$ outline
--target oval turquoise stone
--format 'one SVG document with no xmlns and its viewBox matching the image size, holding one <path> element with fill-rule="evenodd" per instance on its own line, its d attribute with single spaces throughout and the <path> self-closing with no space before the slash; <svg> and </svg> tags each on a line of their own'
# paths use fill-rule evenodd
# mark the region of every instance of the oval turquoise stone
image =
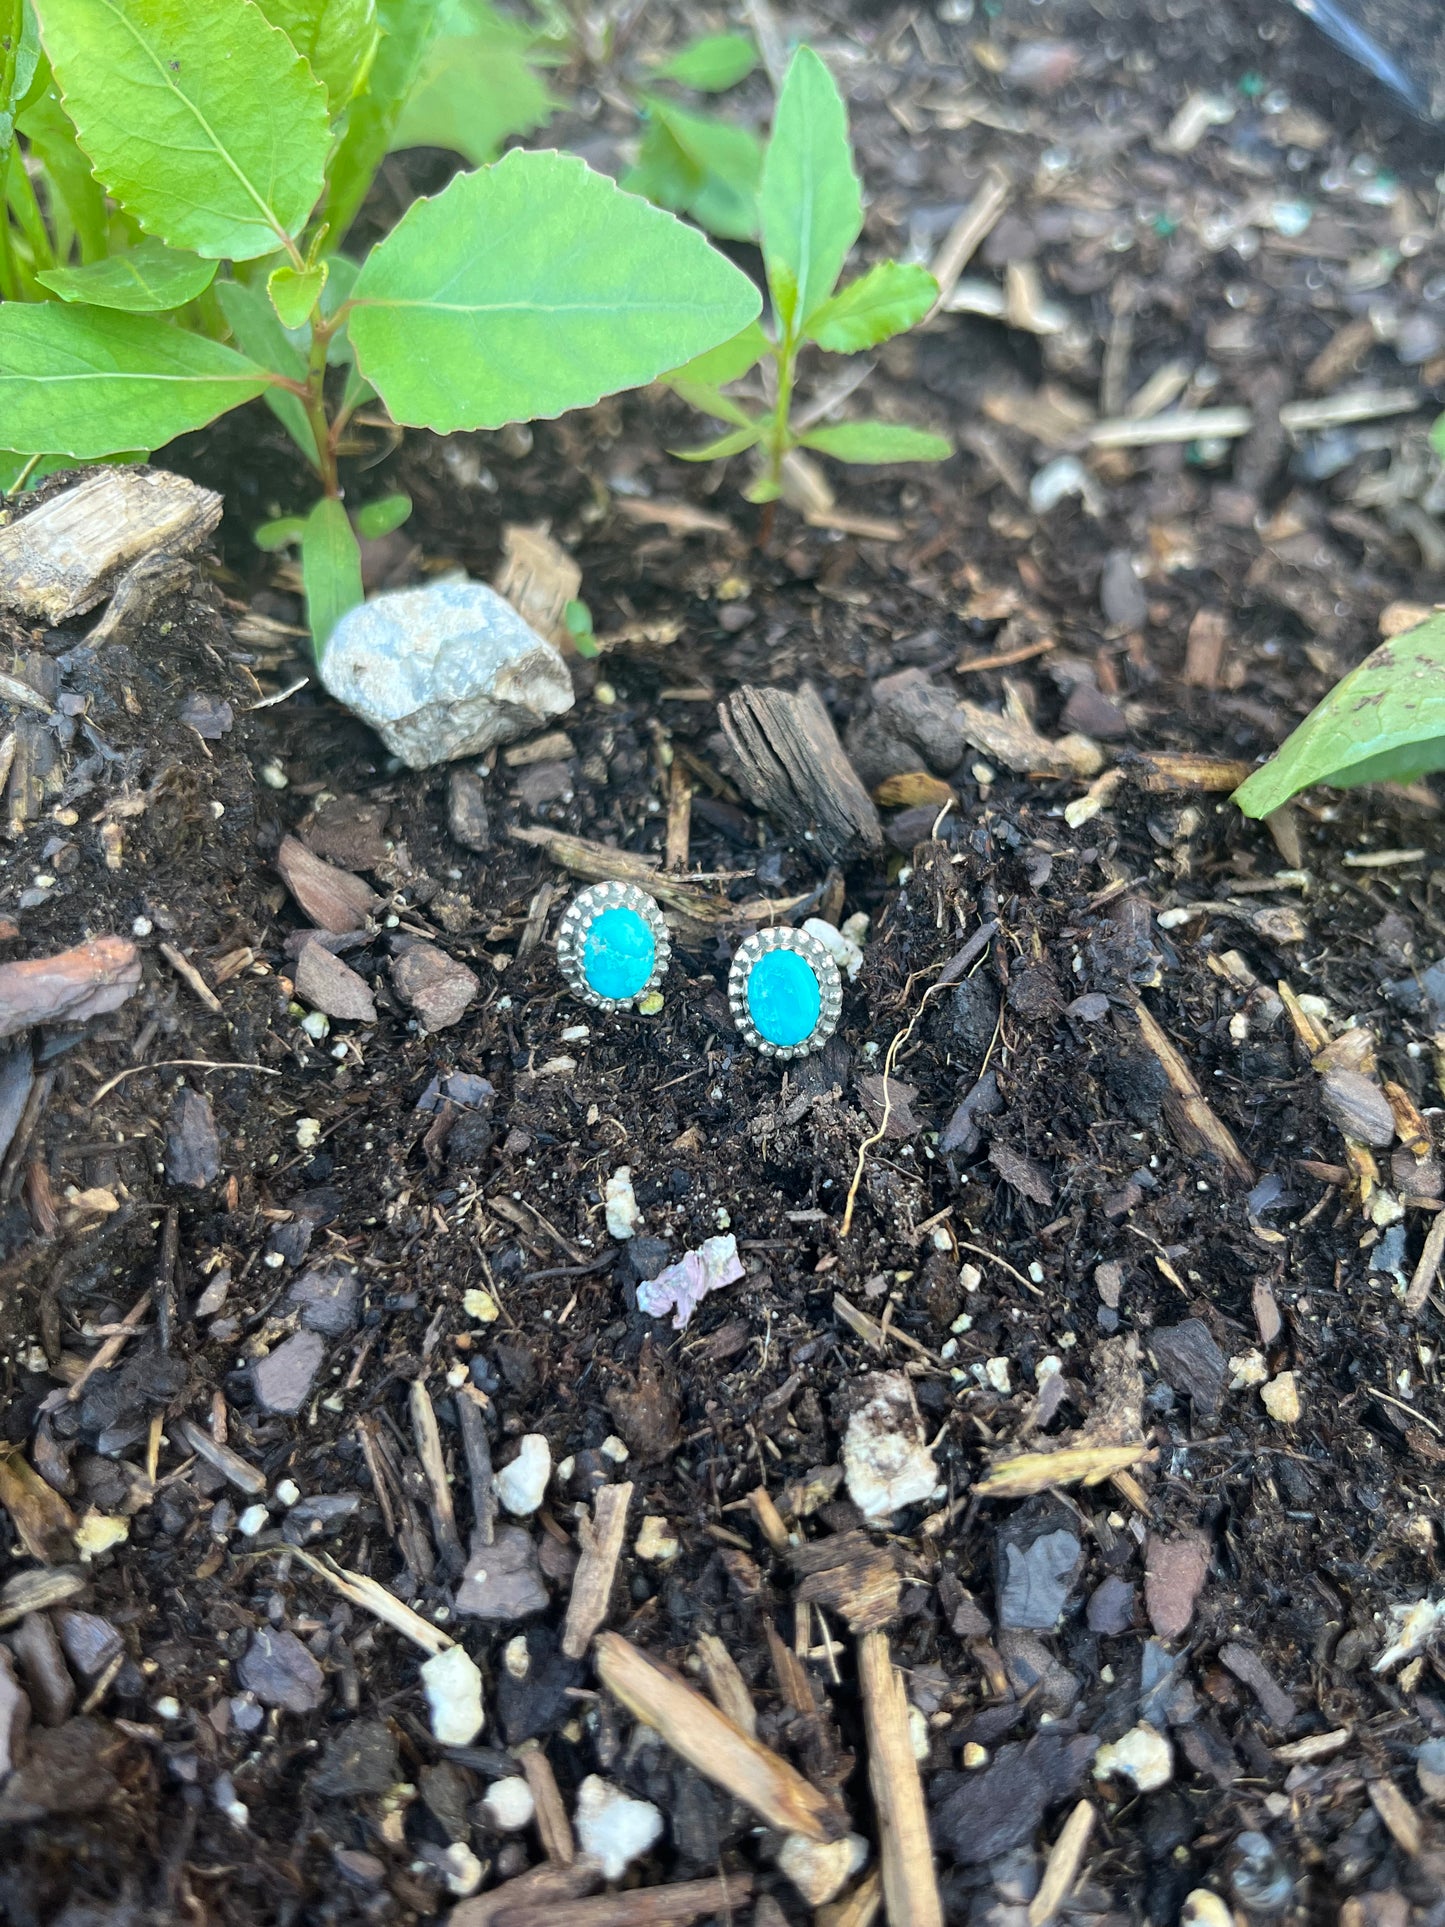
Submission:
<svg viewBox="0 0 1445 1927">
<path fill-rule="evenodd" d="M 589 924 L 582 945 L 582 965 L 588 984 L 601 997 L 618 1000 L 632 999 L 643 990 L 654 968 L 656 948 L 654 935 L 646 920 L 634 910 L 622 906 L 604 910 Z"/>
<path fill-rule="evenodd" d="M 765 1041 L 783 1049 L 803 1043 L 816 1028 L 821 1010 L 821 992 L 818 978 L 809 963 L 799 954 L 786 948 L 765 952 L 753 966 L 747 978 L 746 995 L 753 1024 Z"/>
</svg>

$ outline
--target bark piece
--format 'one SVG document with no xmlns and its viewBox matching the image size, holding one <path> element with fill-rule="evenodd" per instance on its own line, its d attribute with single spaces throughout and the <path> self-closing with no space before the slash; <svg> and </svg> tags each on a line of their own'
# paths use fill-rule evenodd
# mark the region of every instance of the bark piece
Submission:
<svg viewBox="0 0 1445 1927">
<path fill-rule="evenodd" d="M 1220 1649 L 1219 1659 L 1255 1696 L 1268 1723 L 1275 1728 L 1286 1728 L 1294 1721 L 1298 1711 L 1295 1701 L 1277 1682 L 1257 1653 L 1239 1642 L 1229 1642 Z"/>
<path fill-rule="evenodd" d="M 754 803 L 798 834 L 811 833 L 829 860 L 881 850 L 883 838 L 878 812 L 841 745 L 832 722 L 816 690 L 806 684 L 796 692 L 744 685 L 718 708 L 723 730 L 742 768 L 744 784 Z"/>
<path fill-rule="evenodd" d="M 840 1612 L 853 1633 L 864 1634 L 881 1630 L 895 1617 L 903 1585 L 892 1547 L 878 1546 L 863 1531 L 848 1531 L 814 1541 L 806 1541 L 791 1550 L 791 1563 L 799 1578 L 794 1595 L 799 1602 L 815 1603 Z"/>
<path fill-rule="evenodd" d="M 138 467 L 107 467 L 56 494 L 0 532 L 0 606 L 56 625 L 93 607 L 107 595 L 123 573 L 142 560 L 163 551 L 167 557 L 188 553 L 201 545 L 217 527 L 222 513 L 222 496 L 170 472 Z"/>
<path fill-rule="evenodd" d="M 25 1553 L 44 1564 L 54 1564 L 74 1556 L 75 1517 L 65 1500 L 37 1475 L 19 1446 L 0 1453 L 0 1503 L 9 1514 Z"/>
<path fill-rule="evenodd" d="M 14 1768 L 23 1745 L 25 1731 L 29 1723 L 31 1710 L 28 1698 L 15 1677 L 11 1656 L 8 1650 L 0 1645 L 0 1781 L 4 1780 Z"/>
<path fill-rule="evenodd" d="M 1150 1537 L 1146 1561 L 1145 1600 L 1153 1631 L 1163 1639 L 1181 1638 L 1191 1623 L 1194 1607 L 1208 1570 L 1210 1543 L 1205 1533 L 1192 1532 L 1173 1539 Z"/>
<path fill-rule="evenodd" d="M 297 838 L 289 835 L 282 839 L 275 863 L 288 889 L 304 913 L 322 930 L 339 933 L 365 929 L 368 916 L 380 906 L 381 900 L 364 880 L 317 857 Z"/>
<path fill-rule="evenodd" d="M 303 1330 L 294 1334 L 253 1365 L 252 1374 L 257 1402 L 265 1411 L 290 1415 L 300 1409 L 324 1360 L 325 1348 L 322 1337 L 314 1332 Z"/>
<path fill-rule="evenodd" d="M 530 1739 L 517 1749 L 517 1756 L 534 1801 L 539 1836 L 549 1859 L 558 1865 L 571 1866 L 577 1859 L 575 1839 L 551 1764 L 538 1742 Z"/>
<path fill-rule="evenodd" d="M 250 1646 L 236 1668 L 241 1685 L 265 1705 L 299 1713 L 309 1712 L 321 1705 L 325 1689 L 324 1675 L 312 1655 L 293 1633 L 262 1627 L 253 1633 Z"/>
<path fill-rule="evenodd" d="M 858 1644 L 859 1677 L 867 1741 L 869 1781 L 879 1828 L 881 1869 L 886 1911 L 890 1927 L 942 1927 L 943 1918 L 921 1781 L 909 1731 L 908 1703 L 902 1679 L 892 1662 L 886 1632 L 866 1632 Z"/>
<path fill-rule="evenodd" d="M 432 944 L 414 940 L 391 962 L 390 970 L 393 986 L 400 998 L 412 1009 L 427 1032 L 434 1032 L 456 1024 L 479 993 L 480 981 L 470 969 Z"/>
<path fill-rule="evenodd" d="M 177 1431 L 190 1450 L 204 1459 L 241 1491 L 251 1497 L 258 1497 L 265 1492 L 267 1483 L 265 1475 L 225 1444 L 216 1440 L 199 1425 L 186 1417 L 175 1422 Z"/>
<path fill-rule="evenodd" d="M 566 1657 L 575 1661 L 584 1657 L 593 1636 L 606 1619 L 617 1566 L 626 1533 L 627 1515 L 634 1488 L 631 1482 L 600 1487 L 594 1498 L 592 1522 L 583 1522 L 578 1530 L 581 1550 L 563 1630 L 562 1651 Z"/>
<path fill-rule="evenodd" d="M 658 1732 L 670 1747 L 700 1774 L 719 1785 L 781 1832 L 799 1832 L 816 1841 L 840 1838 L 848 1829 L 846 1816 L 838 1802 L 810 1783 L 782 1758 L 740 1730 L 708 1700 L 664 1666 L 648 1657 L 617 1633 L 600 1634 L 594 1647 L 598 1675 L 604 1687 L 635 1717 Z"/>
<path fill-rule="evenodd" d="M 566 1899 L 510 1906 L 482 1916 L 462 1916 L 459 1909 L 452 1914 L 450 1927 L 477 1927 L 483 1920 L 491 1927 L 681 1927 L 712 1916 L 736 1920 L 736 1908 L 752 1896 L 752 1877 L 744 1872 L 575 1900 Z"/>
<path fill-rule="evenodd" d="M 337 1020 L 370 1023 L 376 1022 L 376 1008 L 371 992 L 364 979 L 340 958 L 313 939 L 303 944 L 297 959 L 295 974 L 295 987 L 297 998 Z"/>
<path fill-rule="evenodd" d="M 1142 1001 L 1135 1001 L 1134 1008 L 1143 1038 L 1158 1060 L 1168 1080 L 1171 1097 L 1165 1100 L 1165 1110 L 1172 1132 L 1184 1151 L 1221 1161 L 1240 1182 L 1248 1185 L 1254 1183 L 1254 1172 L 1230 1132 L 1210 1106 L 1187 1064 Z"/>
<path fill-rule="evenodd" d="M 24 1672 L 32 1706 L 45 1726 L 58 1727 L 68 1718 L 74 1707 L 75 1689 L 60 1642 L 50 1616 L 36 1612 L 23 1621 L 12 1639 L 13 1651 Z"/>
<path fill-rule="evenodd" d="M 8 1038 L 37 1024 L 81 1021 L 119 1009 L 141 984 L 141 965 L 136 945 L 120 937 L 108 936 L 87 941 L 57 955 L 0 965 L 0 1038 Z"/>
<path fill-rule="evenodd" d="M 168 1117 L 165 1159 L 166 1176 L 172 1184 L 203 1190 L 217 1178 L 221 1169 L 220 1144 L 211 1103 L 205 1095 L 183 1085 L 177 1092 Z"/>
</svg>

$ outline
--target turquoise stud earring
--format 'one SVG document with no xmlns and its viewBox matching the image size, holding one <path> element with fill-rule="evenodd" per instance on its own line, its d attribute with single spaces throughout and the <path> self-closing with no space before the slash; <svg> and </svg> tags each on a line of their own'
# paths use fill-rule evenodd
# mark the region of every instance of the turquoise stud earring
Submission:
<svg viewBox="0 0 1445 1927">
<path fill-rule="evenodd" d="M 576 895 L 563 916 L 557 940 L 558 965 L 567 984 L 576 996 L 599 1009 L 612 1010 L 633 1006 L 659 984 L 667 969 L 671 950 L 667 928 L 658 905 L 649 894 L 632 885 L 608 881 L 585 888 Z"/>
<path fill-rule="evenodd" d="M 820 1050 L 837 1027 L 842 1005 L 842 985 L 836 964 L 824 945 L 805 931 L 773 928 L 747 937 L 735 953 L 729 976 L 728 993 L 732 1016 L 746 1043 L 764 1055 L 786 1060 Z"/>
</svg>

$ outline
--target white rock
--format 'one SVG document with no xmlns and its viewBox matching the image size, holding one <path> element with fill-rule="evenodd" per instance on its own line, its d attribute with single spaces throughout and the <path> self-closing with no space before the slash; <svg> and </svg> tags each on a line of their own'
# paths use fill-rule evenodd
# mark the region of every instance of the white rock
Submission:
<svg viewBox="0 0 1445 1927">
<path fill-rule="evenodd" d="M 535 1815 L 535 1802 L 527 1781 L 521 1775 L 497 1779 L 489 1787 L 480 1804 L 488 1822 L 500 1832 L 520 1832 L 530 1825 Z"/>
<path fill-rule="evenodd" d="M 624 1166 L 618 1168 L 606 1182 L 604 1195 L 606 1227 L 611 1236 L 619 1241 L 631 1239 L 642 1222 L 631 1179 L 630 1167 Z"/>
<path fill-rule="evenodd" d="M 1299 1397 L 1297 1373 L 1285 1370 L 1261 1388 L 1261 1398 L 1270 1416 L 1281 1424 L 1296 1424 L 1301 1416 L 1301 1402 Z"/>
<path fill-rule="evenodd" d="M 797 1833 L 785 1836 L 777 1856 L 777 1864 L 808 1905 L 818 1907 L 825 1905 L 837 1895 L 849 1878 L 866 1864 L 869 1850 L 867 1841 L 859 1834 L 851 1833 L 842 1839 L 821 1844 Z"/>
<path fill-rule="evenodd" d="M 446 1848 L 441 1858 L 448 1890 L 454 1896 L 465 1898 L 475 1893 L 480 1886 L 485 1870 L 483 1864 L 465 1842 L 455 1842 Z"/>
<path fill-rule="evenodd" d="M 630 1455 L 629 1449 L 623 1440 L 616 1435 L 607 1435 L 599 1448 L 602 1454 L 618 1464 L 626 1463 Z"/>
<path fill-rule="evenodd" d="M 663 1817 L 656 1805 L 635 1799 L 598 1775 L 588 1775 L 580 1785 L 574 1819 L 580 1848 L 599 1860 L 605 1880 L 618 1880 L 628 1866 L 647 1852 L 663 1832 Z"/>
<path fill-rule="evenodd" d="M 376 730 L 390 751 L 414 769 L 480 753 L 498 744 L 532 732 L 573 706 L 574 694 L 565 660 L 501 596 L 480 583 L 452 580 L 383 594 L 348 612 L 335 627 L 318 671 L 328 692 Z"/>
<path fill-rule="evenodd" d="M 270 1514 L 266 1505 L 258 1503 L 244 1509 L 237 1521 L 237 1529 L 244 1537 L 253 1537 L 263 1530 L 270 1522 Z"/>
<path fill-rule="evenodd" d="M 278 1503 L 289 1509 L 299 1502 L 301 1495 L 300 1489 L 294 1480 L 286 1478 L 278 1483 L 275 1489 L 275 1497 Z"/>
<path fill-rule="evenodd" d="M 925 1441 L 923 1428 L 907 1379 L 900 1373 L 875 1373 L 863 1381 L 869 1397 L 849 1418 L 842 1451 L 848 1495 L 867 1519 L 885 1519 L 903 1507 L 929 1498 L 938 1482 L 938 1469 Z"/>
<path fill-rule="evenodd" d="M 671 1531 L 665 1518 L 648 1514 L 643 1519 L 634 1547 L 637 1558 L 650 1562 L 665 1563 L 676 1558 L 680 1551 L 679 1541 Z"/>
<path fill-rule="evenodd" d="M 544 1498 L 551 1475 L 551 1452 L 546 1438 L 539 1434 L 527 1434 L 521 1439 L 517 1456 L 496 1474 L 494 1482 L 498 1498 L 508 1512 L 517 1517 L 527 1517 L 535 1513 Z"/>
<path fill-rule="evenodd" d="M 1208 1889 L 1196 1888 L 1186 1896 L 1180 1914 L 1180 1927 L 1234 1927 L 1233 1916 L 1229 1906 L 1217 1895 Z"/>
<path fill-rule="evenodd" d="M 465 1746 L 470 1744 L 483 1729 L 485 1718 L 482 1700 L 482 1678 L 479 1668 L 459 1643 L 426 1660 L 420 1670 L 423 1687 L 428 1704 L 434 1738 L 443 1746 Z"/>
<path fill-rule="evenodd" d="M 851 937 L 846 930 L 841 930 L 821 919 L 805 919 L 803 930 L 818 940 L 829 952 L 840 970 L 850 982 L 856 981 L 863 964 L 864 954 L 860 944 Z"/>
<path fill-rule="evenodd" d="M 1132 1781 L 1139 1792 L 1148 1792 L 1168 1784 L 1172 1777 L 1173 1762 L 1171 1745 L 1167 1738 L 1147 1722 L 1141 1722 L 1115 1742 L 1101 1746 L 1094 1758 L 1093 1771 L 1096 1779 L 1124 1777 Z"/>
</svg>

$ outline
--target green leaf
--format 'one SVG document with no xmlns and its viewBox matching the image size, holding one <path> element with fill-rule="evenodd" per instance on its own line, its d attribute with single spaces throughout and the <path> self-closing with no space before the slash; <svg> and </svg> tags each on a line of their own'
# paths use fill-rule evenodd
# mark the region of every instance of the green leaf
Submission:
<svg viewBox="0 0 1445 1927">
<path fill-rule="evenodd" d="M 709 443 L 693 449 L 669 451 L 678 459 L 691 462 L 703 462 L 734 455 L 757 445 L 762 436 L 762 424 L 749 423 L 726 434 Z"/>
<path fill-rule="evenodd" d="M 759 198 L 764 258 L 775 307 L 784 328 L 796 334 L 832 291 L 862 225 L 861 188 L 853 166 L 845 106 L 827 67 L 811 48 L 803 46 L 795 54 L 781 91 L 763 167 Z"/>
<path fill-rule="evenodd" d="M 251 360 L 293 380 L 304 380 L 307 370 L 307 355 L 285 331 L 268 298 L 259 288 L 229 279 L 216 282 L 215 293 L 238 347 Z M 274 386 L 266 392 L 266 403 L 313 467 L 319 467 L 315 438 L 304 406 L 298 395 Z"/>
<path fill-rule="evenodd" d="M 932 275 L 920 265 L 885 261 L 848 285 L 808 316 L 804 335 L 827 352 L 854 353 L 870 348 L 916 325 L 930 311 L 938 296 L 938 286 Z"/>
<path fill-rule="evenodd" d="M 52 220 L 58 203 L 79 242 L 82 260 L 88 263 L 104 259 L 108 251 L 108 222 L 103 191 L 92 173 L 90 162 L 79 146 L 74 126 L 61 105 L 57 90 L 49 78 L 48 62 L 39 63 L 47 83 L 27 101 L 16 123 L 29 148 L 31 158 L 42 165 L 52 198 Z"/>
<path fill-rule="evenodd" d="M 341 617 L 364 600 L 358 541 L 341 502 L 325 497 L 317 502 L 306 519 L 301 539 L 302 574 L 307 613 L 315 657 L 319 662 L 334 629 Z"/>
<path fill-rule="evenodd" d="M 306 524 L 305 518 L 298 516 L 286 516 L 267 521 L 257 526 L 253 533 L 253 540 L 258 548 L 267 553 L 274 553 L 301 542 Z"/>
<path fill-rule="evenodd" d="M 398 423 L 426 426 L 442 432 L 552 416 L 642 383 L 727 338 L 756 314 L 760 297 L 750 281 L 694 231 L 632 196 L 570 154 L 513 151 L 493 167 L 457 177 L 437 197 L 417 201 L 364 263 L 353 290 L 350 330 L 358 362 Z"/>
<path fill-rule="evenodd" d="M 684 381 L 712 388 L 718 388 L 747 374 L 755 364 L 773 349 L 759 322 L 754 321 L 733 337 L 664 376 L 667 382 L 676 386 Z"/>
<path fill-rule="evenodd" d="M 344 108 L 364 82 L 377 48 L 376 0 L 256 0 L 270 23 L 283 31 L 325 89 L 333 116 Z"/>
<path fill-rule="evenodd" d="M 328 280 L 328 262 L 322 261 L 300 272 L 286 264 L 273 270 L 268 278 L 267 291 L 271 304 L 284 328 L 294 331 L 304 326 L 316 307 Z"/>
<path fill-rule="evenodd" d="M 16 116 L 36 74 L 40 53 L 40 46 L 33 15 L 23 0 L 0 0 L 0 182 L 4 179 L 15 131 Z"/>
<path fill-rule="evenodd" d="M 157 448 L 265 391 L 271 379 L 267 372 L 228 347 L 174 327 L 158 318 L 55 304 L 0 304 L 0 421 L 5 442 L 23 452 L 61 452 L 80 459 L 92 459 L 120 451 Z"/>
<path fill-rule="evenodd" d="M 216 275 L 217 263 L 169 247 L 155 239 L 144 239 L 133 248 L 79 268 L 57 268 L 37 273 L 37 280 L 66 302 L 83 302 L 97 307 L 139 313 L 160 313 L 181 307 L 208 288 Z"/>
<path fill-rule="evenodd" d="M 359 536 L 368 540 L 376 540 L 392 532 L 403 525 L 411 515 L 413 506 L 411 498 L 403 492 L 394 492 L 364 505 L 356 511 L 355 524 Z"/>
<path fill-rule="evenodd" d="M 1374 781 L 1408 781 L 1445 766 L 1445 615 L 1435 614 L 1416 629 L 1386 641 L 1334 687 L 1274 755 L 1235 792 L 1233 799 L 1250 818 L 1266 817 L 1301 790 L 1321 782 L 1340 789 Z"/>
<path fill-rule="evenodd" d="M 758 63 L 756 50 L 749 36 L 724 33 L 700 37 L 656 69 L 657 74 L 697 91 L 721 92 L 737 84 L 753 72 Z"/>
<path fill-rule="evenodd" d="M 687 213 L 718 237 L 745 240 L 756 238 L 758 230 L 757 192 L 763 164 L 762 145 L 750 130 L 713 117 L 694 113 L 654 97 L 644 97 L 647 123 L 637 162 L 622 183 L 624 187 L 678 213 Z"/>
<path fill-rule="evenodd" d="M 1432 426 L 1429 437 L 1431 446 L 1435 453 L 1445 459 L 1445 415 L 1438 417 Z"/>
<path fill-rule="evenodd" d="M 325 92 L 287 39 L 246 0 L 37 0 L 41 32 L 67 108 L 100 181 L 146 232 L 209 258 L 251 259 L 274 251 L 279 241 L 300 231 L 321 191 L 328 136 Z"/>
<path fill-rule="evenodd" d="M 750 425 L 753 419 L 739 403 L 724 395 L 714 386 L 669 375 L 667 382 L 683 401 L 697 410 L 738 426 Z"/>
<path fill-rule="evenodd" d="M 944 437 L 909 426 L 875 421 L 860 421 L 815 429 L 798 438 L 802 445 L 845 461 L 862 464 L 880 464 L 908 461 L 937 461 L 947 459 L 953 452 L 951 443 Z"/>
<path fill-rule="evenodd" d="M 424 57 L 439 28 L 439 0 L 377 0 L 377 21 L 381 36 L 364 90 L 348 110 L 345 131 L 330 164 L 324 213 L 331 226 L 331 241 L 339 246 L 356 216 L 388 147 L 398 118 L 415 85 Z"/>
<path fill-rule="evenodd" d="M 418 146 L 438 147 L 459 153 L 478 166 L 494 160 L 509 137 L 534 131 L 549 120 L 556 104 L 527 57 L 533 39 L 527 31 L 486 7 L 474 9 L 474 22 L 465 33 L 439 35 L 425 55 L 413 91 L 404 106 L 389 143 L 393 151 Z"/>
</svg>

